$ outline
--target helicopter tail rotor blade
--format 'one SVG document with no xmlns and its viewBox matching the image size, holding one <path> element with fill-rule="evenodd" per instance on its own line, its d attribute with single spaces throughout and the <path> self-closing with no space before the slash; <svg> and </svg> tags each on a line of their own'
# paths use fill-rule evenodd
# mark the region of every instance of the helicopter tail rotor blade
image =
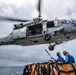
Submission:
<svg viewBox="0 0 76 75">
<path fill-rule="evenodd" d="M 38 7 L 39 17 L 41 17 L 41 0 L 39 0 Z"/>
<path fill-rule="evenodd" d="M 0 17 L 0 21 L 11 21 L 22 22 L 26 22 L 31 20 L 25 20 L 13 18 L 7 17 L 9 18 L 5 17 Z"/>
</svg>

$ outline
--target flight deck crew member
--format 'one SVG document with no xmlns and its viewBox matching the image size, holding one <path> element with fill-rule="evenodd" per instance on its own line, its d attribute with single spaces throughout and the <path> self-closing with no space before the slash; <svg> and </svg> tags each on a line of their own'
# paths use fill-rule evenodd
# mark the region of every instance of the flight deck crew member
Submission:
<svg viewBox="0 0 76 75">
<path fill-rule="evenodd" d="M 75 61 L 74 57 L 69 54 L 68 52 L 64 51 L 63 52 L 64 56 L 65 54 L 65 63 L 70 63 L 68 62 L 72 63 L 75 63 Z"/>
<path fill-rule="evenodd" d="M 56 54 L 58 58 L 57 58 L 56 62 L 61 62 L 65 63 L 65 61 L 63 57 L 61 56 L 60 52 L 57 52 Z"/>
</svg>

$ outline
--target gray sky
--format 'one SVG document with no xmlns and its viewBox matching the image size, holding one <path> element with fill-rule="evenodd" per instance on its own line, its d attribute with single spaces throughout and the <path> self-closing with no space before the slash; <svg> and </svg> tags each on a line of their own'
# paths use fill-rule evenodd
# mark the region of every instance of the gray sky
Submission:
<svg viewBox="0 0 76 75">
<path fill-rule="evenodd" d="M 16 66 L 14 65 L 18 66 L 22 66 L 23 64 L 23 66 L 28 63 L 38 62 L 42 62 L 50 60 L 50 58 L 46 52 L 45 53 L 44 49 L 48 49 L 49 44 L 45 44 L 45 45 L 28 46 L 16 46 L 12 45 L 8 46 L 0 46 L 0 66 L 12 66 L 10 65 Z M 0 0 L 0 16 L 17 17 L 17 18 L 28 19 L 30 20 L 38 16 L 37 5 L 37 1 L 39 0 L 29 0 L 31 1 L 27 0 Z M 57 16 L 60 20 L 61 18 L 66 19 L 76 19 L 76 0 L 42 0 L 42 18 L 45 19 L 52 20 L 56 18 Z M 61 44 L 56 46 L 54 51 L 49 51 L 51 55 L 55 58 L 57 58 L 56 56 L 56 52 L 59 51 L 62 53 L 64 49 L 65 50 L 69 51 L 69 53 L 71 53 L 75 58 L 76 56 L 75 51 L 76 53 L 76 48 L 75 48 L 76 46 L 75 41 L 76 43 L 76 39 L 71 41 L 70 41 L 64 44 Z M 2 21 L 2 23 L 0 20 L 0 37 L 2 37 L 6 36 L 12 32 L 13 28 L 13 24 L 15 24 L 18 22 L 6 22 Z"/>
</svg>

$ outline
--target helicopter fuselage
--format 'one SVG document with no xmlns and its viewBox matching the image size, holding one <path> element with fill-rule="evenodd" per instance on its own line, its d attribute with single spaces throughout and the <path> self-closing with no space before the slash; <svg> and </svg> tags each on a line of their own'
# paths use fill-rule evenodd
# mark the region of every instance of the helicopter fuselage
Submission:
<svg viewBox="0 0 76 75">
<path fill-rule="evenodd" d="M 59 19 L 51 21 L 36 19 L 33 20 L 28 22 L 27 22 L 24 24 L 13 25 L 15 26 L 11 34 L 6 37 L 0 38 L 0 45 L 20 45 L 25 46 L 34 45 L 43 44 L 54 43 L 58 44 L 71 40 L 76 38 L 76 25 L 69 21 L 65 20 L 57 20 Z"/>
</svg>

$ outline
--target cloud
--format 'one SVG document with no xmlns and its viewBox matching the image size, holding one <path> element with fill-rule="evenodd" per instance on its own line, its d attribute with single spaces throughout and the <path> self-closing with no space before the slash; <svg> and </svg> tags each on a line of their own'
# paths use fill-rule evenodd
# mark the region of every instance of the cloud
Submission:
<svg viewBox="0 0 76 75">
<path fill-rule="evenodd" d="M 48 49 L 48 44 L 44 45 L 40 45 L 32 46 L 18 46 L 14 45 L 6 46 L 0 46 L 0 66 L 3 65 L 25 65 L 26 63 L 41 62 L 50 60 L 50 59 L 49 55 L 45 52 L 45 49 Z M 17 18 L 26 19 L 30 20 L 38 16 L 37 3 L 37 1 L 35 0 L 29 0 L 31 1 L 25 0 L 0 0 L 0 16 L 13 17 Z M 42 3 L 42 11 L 41 9 L 42 18 L 45 19 L 51 20 L 56 18 L 56 17 L 60 18 L 64 18 L 68 19 L 72 18 L 75 19 L 76 17 L 76 10 L 75 6 L 76 4 L 76 0 L 68 0 L 70 1 L 66 0 L 43 0 Z M 69 52 L 75 57 L 76 57 L 75 53 L 75 49 L 76 45 L 75 42 L 76 40 L 72 40 L 74 41 L 70 41 L 65 44 L 61 44 L 56 46 L 54 51 L 50 51 L 48 50 L 53 57 L 57 59 L 56 52 L 60 51 L 63 57 L 64 57 L 62 53 L 64 51 L 62 50 L 67 50 Z M 12 32 L 13 28 L 13 24 L 19 23 L 18 24 L 20 23 L 17 22 L 11 22 L 7 21 L 9 22 L 2 21 L 2 23 L 0 20 L 0 37 L 2 37 L 6 36 Z"/>
<path fill-rule="evenodd" d="M 6 63 L 5 62 L 3 63 L 1 64 L 4 64 L 5 63 L 5 65 L 8 66 L 6 65 L 10 66 L 8 65 L 14 65 L 15 63 L 15 66 L 18 62 L 18 64 L 21 63 L 21 65 L 20 66 L 25 64 L 37 62 L 44 62 L 50 60 L 50 56 L 45 52 L 45 49 L 47 49 L 51 55 L 52 56 L 56 59 L 57 59 L 56 53 L 60 51 L 62 56 L 65 58 L 62 53 L 63 53 L 64 50 L 68 51 L 69 53 L 75 57 L 76 57 L 75 53 L 75 49 L 76 43 L 75 45 L 75 40 L 71 41 L 70 41 L 64 44 L 58 45 L 56 46 L 54 51 L 50 51 L 46 48 L 48 48 L 48 44 L 43 45 L 29 46 L 21 47 L 23 46 L 4 46 L 0 47 L 0 58 L 1 62 L 4 61 L 9 61 Z M 71 43 L 73 42 L 73 44 L 71 47 Z"/>
<path fill-rule="evenodd" d="M 3 60 L 5 59 L 0 59 L 0 66 L 23 66 L 29 63 L 32 63 L 30 62 L 26 62 L 28 63 L 24 62 L 15 61 L 7 59 Z"/>
<path fill-rule="evenodd" d="M 47 1 L 45 0 L 45 2 L 44 2 L 42 7 L 43 9 L 42 13 L 44 18 L 53 19 L 57 18 L 55 17 L 61 18 L 65 18 L 66 19 L 70 18 L 76 18 L 74 17 L 73 17 L 73 13 L 74 14 L 76 10 L 75 5 L 76 1 L 74 0 L 68 0 L 70 1 L 62 0 L 52 0 L 54 1 L 50 0 Z M 66 14 L 68 10 L 69 8 L 71 12 L 74 12 L 70 15 L 72 16 L 67 15 Z M 47 16 L 47 17 L 44 16 L 48 15 Z"/>
<path fill-rule="evenodd" d="M 46 53 L 44 52 L 43 45 L 41 48 L 39 45 L 39 49 L 37 48 L 38 46 L 35 47 L 36 46 L 26 47 L 17 46 L 19 47 L 15 46 L 11 47 L 13 46 L 9 46 L 7 47 L 3 48 L 5 47 L 0 48 L 1 49 L 0 54 L 0 59 L 7 59 L 11 60 L 11 59 L 15 61 L 17 61 L 21 62 L 19 61 L 24 62 L 39 62 L 47 60 L 47 55 L 44 59 L 44 57 Z M 46 44 L 45 46 L 47 46 Z M 15 48 L 14 49 L 14 47 L 15 47 Z M 6 49 L 5 50 L 5 48 L 6 48 Z M 10 50 L 10 48 L 11 48 L 11 49 Z M 34 51 L 33 49 L 34 48 Z M 31 52 L 30 53 L 30 51 L 31 51 Z"/>
</svg>

